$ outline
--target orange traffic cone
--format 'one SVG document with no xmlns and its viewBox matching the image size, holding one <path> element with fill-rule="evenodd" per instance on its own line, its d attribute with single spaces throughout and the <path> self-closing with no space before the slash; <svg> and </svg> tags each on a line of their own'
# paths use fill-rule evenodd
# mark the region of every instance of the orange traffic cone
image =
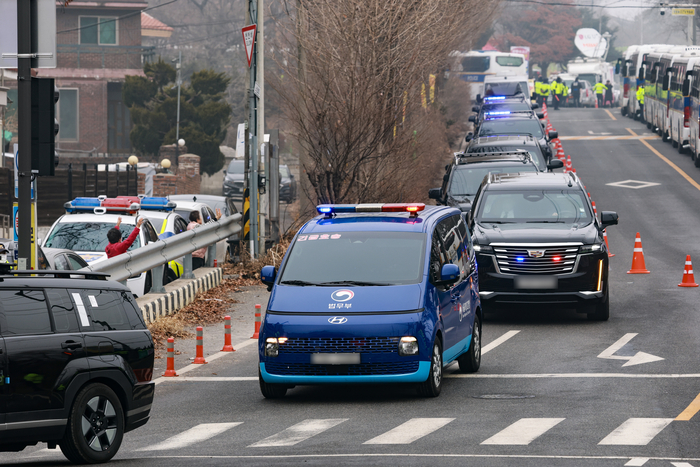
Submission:
<svg viewBox="0 0 700 467">
<path fill-rule="evenodd" d="M 567 157 L 566 155 L 566 160 L 565 164 L 567 171 L 573 171 L 572 163 L 570 155 L 568 155 Z"/>
<path fill-rule="evenodd" d="M 636 234 L 632 265 L 631 269 L 626 273 L 631 274 L 648 274 L 651 272 L 646 269 L 643 251 L 642 245 L 641 238 L 639 233 Z"/>
<path fill-rule="evenodd" d="M 596 96 L 595 103 L 595 107 L 596 109 L 600 108 L 598 106 L 598 100 L 596 95 L 595 98 Z"/>
<path fill-rule="evenodd" d="M 567 157 L 566 156 L 564 153 L 563 148 L 561 144 L 559 144 L 557 150 L 557 152 L 556 157 L 561 160 L 563 160 Z"/>
<path fill-rule="evenodd" d="M 698 283 L 695 283 L 693 270 L 692 267 L 691 256 L 687 255 L 685 263 L 685 266 L 682 281 L 678 286 L 681 287 L 698 287 Z"/>
<path fill-rule="evenodd" d="M 604 239 L 606 246 L 607 251 L 608 249 L 608 257 L 611 257 L 616 256 L 610 252 L 607 235 L 606 231 L 604 229 L 603 233 Z"/>
</svg>

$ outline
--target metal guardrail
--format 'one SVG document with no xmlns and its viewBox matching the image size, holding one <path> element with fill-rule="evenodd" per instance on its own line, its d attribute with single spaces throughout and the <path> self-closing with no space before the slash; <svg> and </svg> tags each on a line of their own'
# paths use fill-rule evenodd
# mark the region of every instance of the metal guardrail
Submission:
<svg viewBox="0 0 700 467">
<path fill-rule="evenodd" d="M 191 272 L 191 253 L 203 247 L 208 247 L 237 233 L 241 230 L 242 214 L 235 214 L 231 216 L 223 217 L 217 221 L 212 221 L 197 228 L 149 244 L 133 251 L 127 252 L 91 266 L 84 268 L 79 271 L 90 271 L 106 273 L 110 275 L 110 280 L 123 281 L 130 277 L 163 265 L 168 262 L 185 256 L 185 270 L 189 262 Z M 153 273 L 154 292 L 162 292 L 156 281 L 162 277 L 162 273 Z"/>
</svg>

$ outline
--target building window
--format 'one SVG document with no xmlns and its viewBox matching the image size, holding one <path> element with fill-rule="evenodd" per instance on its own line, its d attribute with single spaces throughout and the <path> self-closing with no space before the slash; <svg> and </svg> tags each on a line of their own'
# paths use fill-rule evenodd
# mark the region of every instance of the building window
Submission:
<svg viewBox="0 0 700 467">
<path fill-rule="evenodd" d="M 78 141 L 78 89 L 59 89 L 60 95 L 56 108 L 59 124 L 59 130 L 58 137 L 59 141 Z"/>
<path fill-rule="evenodd" d="M 117 45 L 117 17 L 102 17 L 82 16 L 80 19 L 80 44 L 110 45 Z"/>
</svg>

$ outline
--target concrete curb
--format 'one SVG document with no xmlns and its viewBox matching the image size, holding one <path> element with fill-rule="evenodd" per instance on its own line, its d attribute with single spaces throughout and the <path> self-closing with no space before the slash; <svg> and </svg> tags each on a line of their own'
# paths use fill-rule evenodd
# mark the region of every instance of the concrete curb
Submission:
<svg viewBox="0 0 700 467">
<path fill-rule="evenodd" d="M 197 293 L 209 290 L 220 285 L 223 277 L 223 272 L 222 268 L 200 268 L 194 271 L 195 279 L 179 279 L 165 286 L 166 292 L 162 294 L 150 293 L 138 298 L 136 301 L 141 310 L 145 323 L 150 324 L 163 317 L 173 315 L 193 301 Z"/>
</svg>

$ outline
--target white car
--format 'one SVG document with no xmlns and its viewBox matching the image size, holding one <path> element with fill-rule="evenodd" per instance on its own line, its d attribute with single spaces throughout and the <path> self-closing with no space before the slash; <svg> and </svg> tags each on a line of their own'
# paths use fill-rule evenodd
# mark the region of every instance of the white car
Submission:
<svg viewBox="0 0 700 467">
<path fill-rule="evenodd" d="M 203 224 L 217 220 L 215 212 L 205 203 L 201 202 L 185 201 L 177 200 L 174 211 L 182 217 L 189 224 L 190 221 L 189 216 L 192 211 L 199 211 Z M 228 247 L 226 239 L 222 239 L 216 243 L 216 254 L 215 258 L 219 266 L 223 266 L 225 260 Z"/>
<path fill-rule="evenodd" d="M 78 198 L 65 204 L 68 212 L 55 221 L 41 246 L 45 248 L 63 248 L 75 251 L 79 255 L 89 264 L 94 264 L 108 259 L 104 248 L 108 245 L 107 232 L 116 225 L 118 218 L 122 218 L 121 226 L 122 240 L 125 240 L 134 228 L 139 215 L 138 210 L 118 209 L 100 207 L 100 200 L 96 198 Z M 151 271 L 147 271 L 133 276 L 127 279 L 127 284 L 134 296 L 139 297 L 145 295 L 150 289 L 152 284 Z M 138 236 L 128 251 L 131 251 L 152 242 L 158 241 L 158 235 L 150 222 L 147 218 L 143 223 Z M 129 199 L 127 203 L 131 204 L 133 200 Z"/>
</svg>

